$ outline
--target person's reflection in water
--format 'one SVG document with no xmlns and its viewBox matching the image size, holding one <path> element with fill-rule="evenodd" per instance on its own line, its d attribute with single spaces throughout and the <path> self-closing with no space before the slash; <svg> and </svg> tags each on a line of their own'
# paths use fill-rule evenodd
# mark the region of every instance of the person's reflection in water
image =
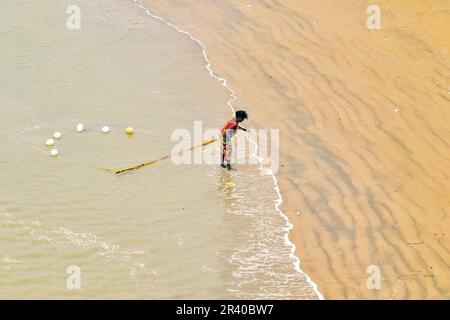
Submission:
<svg viewBox="0 0 450 320">
<path fill-rule="evenodd" d="M 227 209 L 231 209 L 232 204 L 237 200 L 237 197 L 233 195 L 233 192 L 235 188 L 235 185 L 232 178 L 232 175 L 229 171 L 221 170 L 221 173 L 219 177 L 219 183 L 218 185 L 219 191 L 223 198 L 226 208 Z"/>
</svg>

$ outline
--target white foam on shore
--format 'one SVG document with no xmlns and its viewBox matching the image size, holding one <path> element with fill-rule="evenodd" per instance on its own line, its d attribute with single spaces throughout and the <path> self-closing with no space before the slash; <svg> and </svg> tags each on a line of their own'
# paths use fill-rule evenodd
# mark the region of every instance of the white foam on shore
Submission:
<svg viewBox="0 0 450 320">
<path fill-rule="evenodd" d="M 270 172 L 274 185 L 275 190 L 278 198 L 275 201 L 275 209 L 284 219 L 286 223 L 285 230 L 285 244 L 290 247 L 290 257 L 293 262 L 294 267 L 296 271 L 304 276 L 306 280 L 321 301 L 325 299 L 318 289 L 317 285 L 300 267 L 301 260 L 295 255 L 296 247 L 294 243 L 289 238 L 289 231 L 293 228 L 293 224 L 289 220 L 286 214 L 282 211 L 280 207 L 283 201 L 277 179 L 273 172 Z M 230 98 L 227 103 L 234 114 L 235 110 L 233 104 L 237 97 L 234 90 L 228 85 L 228 81 L 224 78 L 217 75 L 214 72 L 205 47 L 202 42 L 186 31 L 178 27 L 165 19 L 154 14 L 137 0 L 133 0 L 138 7 L 145 11 L 147 15 L 162 22 L 178 32 L 188 36 L 193 41 L 199 45 L 202 51 L 203 57 L 206 63 L 205 67 L 211 76 L 218 81 L 230 92 Z M 255 147 L 253 156 L 260 158 L 257 154 L 259 146 L 256 141 L 252 141 L 246 133 L 247 138 Z M 259 170 L 262 172 L 267 172 L 263 165 L 261 160 Z"/>
</svg>

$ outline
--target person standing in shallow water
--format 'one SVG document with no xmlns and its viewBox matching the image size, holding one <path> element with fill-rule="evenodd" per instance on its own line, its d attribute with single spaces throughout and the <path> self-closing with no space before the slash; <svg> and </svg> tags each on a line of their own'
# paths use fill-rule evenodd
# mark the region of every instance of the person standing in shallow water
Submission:
<svg viewBox="0 0 450 320">
<path fill-rule="evenodd" d="M 239 125 L 239 124 L 249 117 L 247 113 L 248 112 L 241 110 L 235 112 L 235 117 L 227 122 L 225 126 L 221 129 L 222 141 L 222 149 L 221 166 L 229 170 L 234 169 L 231 167 L 232 145 L 232 138 L 235 134 L 238 129 L 245 131 L 248 131 Z"/>
</svg>

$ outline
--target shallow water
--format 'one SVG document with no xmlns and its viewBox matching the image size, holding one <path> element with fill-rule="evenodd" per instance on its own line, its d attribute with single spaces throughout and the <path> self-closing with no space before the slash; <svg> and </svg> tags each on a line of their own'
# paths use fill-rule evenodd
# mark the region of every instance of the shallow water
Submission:
<svg viewBox="0 0 450 320">
<path fill-rule="evenodd" d="M 238 171 L 226 172 L 216 165 L 174 165 L 170 160 L 124 175 L 116 175 L 103 171 L 98 167 L 119 168 L 158 158 L 169 153 L 172 148 L 171 133 L 180 127 L 192 131 L 194 120 L 202 120 L 204 128 L 219 128 L 232 112 L 229 108 L 230 92 L 208 73 L 200 45 L 161 21 L 149 16 L 132 1 L 77 1 L 82 13 L 81 30 L 68 30 L 66 9 L 73 1 L 19 1 L 7 0 L 0 14 L 0 80 L 0 269 L 0 298 L 272 298 L 318 298 L 313 287 L 304 274 L 296 267 L 297 259 L 291 255 L 292 248 L 286 238 L 289 225 L 277 207 L 279 198 L 272 176 L 262 175 L 256 165 L 240 165 Z M 80 266 L 82 290 L 68 290 L 66 269 L 71 265 Z M 61 131 L 64 137 L 54 145 L 61 155 L 52 159 L 43 143 L 56 131 Z M 75 131 L 76 124 L 82 122 L 87 130 L 80 134 Z M 137 131 L 131 138 L 123 131 L 130 125 Z M 109 135 L 99 132 L 103 124 L 112 127 Z"/>
</svg>

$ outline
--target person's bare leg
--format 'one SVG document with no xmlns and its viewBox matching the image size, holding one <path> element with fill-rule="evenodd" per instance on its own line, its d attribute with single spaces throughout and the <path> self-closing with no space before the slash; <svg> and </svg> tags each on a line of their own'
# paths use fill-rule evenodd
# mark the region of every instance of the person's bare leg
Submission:
<svg viewBox="0 0 450 320">
<path fill-rule="evenodd" d="M 225 168 L 227 167 L 225 163 L 226 153 L 226 146 L 224 145 L 222 145 L 222 149 L 221 164 L 222 167 Z"/>
</svg>

